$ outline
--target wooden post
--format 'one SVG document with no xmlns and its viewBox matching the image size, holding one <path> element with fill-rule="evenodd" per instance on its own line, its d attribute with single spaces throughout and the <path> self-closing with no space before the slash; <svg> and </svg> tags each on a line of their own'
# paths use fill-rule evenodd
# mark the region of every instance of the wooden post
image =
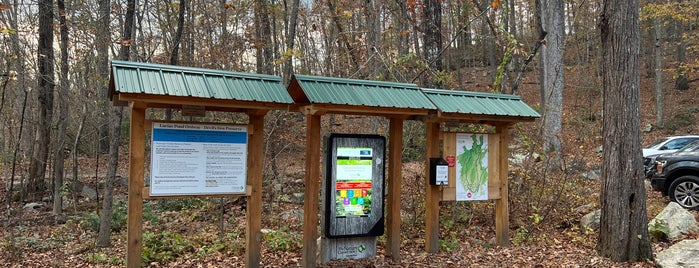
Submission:
<svg viewBox="0 0 699 268">
<path fill-rule="evenodd" d="M 425 204 L 426 208 L 425 219 L 426 228 L 425 229 L 425 249 L 427 252 L 434 253 L 438 252 L 439 230 L 439 205 L 441 194 L 439 186 L 433 186 L 429 184 L 430 172 L 430 157 L 439 157 L 440 142 L 439 137 L 439 123 L 433 122 L 428 122 L 426 126 L 427 130 L 427 154 L 425 168 L 426 197 Z"/>
<path fill-rule="evenodd" d="M 142 103 L 131 103 L 130 135 L 129 146 L 130 150 L 129 157 L 129 171 L 127 225 L 127 248 L 126 265 L 130 268 L 141 267 L 142 236 L 142 225 L 143 203 L 142 190 L 144 186 L 144 177 L 145 135 L 145 130 L 144 126 L 145 118 L 145 108 Z"/>
<path fill-rule="evenodd" d="M 248 130 L 247 183 L 251 188 L 250 195 L 247 199 L 246 254 L 246 267 L 260 267 L 261 245 L 261 226 L 262 204 L 262 188 L 263 166 L 264 130 L 263 132 L 264 122 L 264 116 L 268 110 L 262 110 L 248 113 L 249 121 Z"/>
<path fill-rule="evenodd" d="M 320 181 L 320 146 L 321 142 L 320 131 L 320 115 L 310 113 L 306 115 L 307 128 L 306 132 L 305 181 L 304 217 L 302 267 L 316 267 L 317 242 L 316 244 L 318 226 L 318 216 Z"/>
<path fill-rule="evenodd" d="M 403 118 L 390 118 L 389 143 L 389 162 L 388 179 L 387 210 L 386 224 L 387 234 L 387 247 L 386 252 L 392 259 L 396 261 L 400 260 L 400 228 L 401 220 L 400 216 L 401 204 L 402 159 L 403 127 Z"/>
<path fill-rule="evenodd" d="M 509 209 L 508 186 L 508 162 L 509 154 L 508 150 L 509 138 L 508 130 L 509 124 L 500 124 L 496 126 L 496 132 L 500 134 L 499 145 L 498 143 L 499 157 L 498 163 L 499 167 L 499 184 L 501 198 L 495 200 L 495 218 L 496 240 L 496 244 L 504 247 L 509 246 Z"/>
</svg>

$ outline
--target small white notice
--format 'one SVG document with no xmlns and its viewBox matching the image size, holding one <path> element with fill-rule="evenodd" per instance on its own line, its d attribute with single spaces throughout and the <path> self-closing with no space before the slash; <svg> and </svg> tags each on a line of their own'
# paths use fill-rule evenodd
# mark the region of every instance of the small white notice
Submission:
<svg viewBox="0 0 699 268">
<path fill-rule="evenodd" d="M 247 145 L 247 126 L 242 125 L 174 123 L 170 122 L 153 122 L 151 160 L 150 196 L 233 194 L 242 194 L 246 192 Z"/>
</svg>

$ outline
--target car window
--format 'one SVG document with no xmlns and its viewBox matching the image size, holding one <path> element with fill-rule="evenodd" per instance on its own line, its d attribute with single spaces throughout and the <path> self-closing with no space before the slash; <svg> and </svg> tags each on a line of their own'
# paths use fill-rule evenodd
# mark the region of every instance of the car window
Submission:
<svg viewBox="0 0 699 268">
<path fill-rule="evenodd" d="M 667 140 L 667 138 L 663 138 L 659 139 L 655 141 L 647 146 L 645 147 L 648 148 L 652 148 L 656 147 Z"/>
<path fill-rule="evenodd" d="M 683 147 L 678 151 L 680 152 L 687 152 L 699 150 L 699 140 L 696 140 L 692 142 Z"/>
<path fill-rule="evenodd" d="M 668 142 L 664 145 L 668 148 L 666 149 L 674 150 L 679 149 L 685 146 L 691 142 L 697 140 L 696 138 L 679 138 Z"/>
</svg>

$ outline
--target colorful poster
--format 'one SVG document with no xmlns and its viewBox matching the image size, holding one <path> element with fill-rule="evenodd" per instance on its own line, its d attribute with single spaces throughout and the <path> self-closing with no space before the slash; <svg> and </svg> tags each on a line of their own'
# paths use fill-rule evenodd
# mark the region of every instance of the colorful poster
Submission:
<svg viewBox="0 0 699 268">
<path fill-rule="evenodd" d="M 456 201 L 481 200 L 488 200 L 488 143 L 487 134 L 472 134 L 458 133 L 456 136 L 456 192 Z"/>
<path fill-rule="evenodd" d="M 371 210 L 372 180 L 373 157 L 371 148 L 361 148 L 337 147 L 336 177 L 337 179 L 335 188 L 336 192 L 335 198 L 336 200 L 336 217 L 340 218 L 357 216 L 362 217 L 370 216 Z"/>
<path fill-rule="evenodd" d="M 152 136 L 150 194 L 154 196 L 224 194 L 236 194 L 245 193 L 246 189 L 247 147 L 247 126 L 240 125 L 172 123 L 170 122 L 154 122 Z"/>
</svg>

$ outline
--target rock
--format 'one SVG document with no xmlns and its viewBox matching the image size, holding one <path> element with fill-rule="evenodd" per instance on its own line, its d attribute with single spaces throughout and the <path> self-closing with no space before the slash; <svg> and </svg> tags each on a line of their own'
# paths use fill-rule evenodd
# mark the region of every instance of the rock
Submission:
<svg viewBox="0 0 699 268">
<path fill-rule="evenodd" d="M 287 210 L 281 213 L 280 215 L 283 220 L 288 221 L 302 221 L 302 211 L 300 210 L 294 209 L 292 210 Z"/>
<path fill-rule="evenodd" d="M 268 234 L 276 231 L 272 230 L 274 229 L 270 229 L 264 228 L 259 231 L 263 234 Z"/>
<path fill-rule="evenodd" d="M 597 169 L 593 169 L 593 170 L 586 171 L 580 174 L 585 179 L 589 179 L 596 180 L 600 179 L 601 173 L 601 171 Z"/>
<path fill-rule="evenodd" d="M 283 187 L 284 186 L 280 183 L 277 183 L 272 185 L 272 190 L 276 193 L 278 193 L 282 191 Z"/>
<path fill-rule="evenodd" d="M 699 231 L 699 226 L 694 216 L 675 202 L 670 202 L 666 208 L 662 211 L 653 219 L 648 223 L 649 229 L 658 229 L 657 224 L 666 225 L 669 232 L 667 233 L 668 239 L 673 239 L 685 234 L 691 233 Z"/>
<path fill-rule="evenodd" d="M 97 195 L 97 191 L 91 187 L 87 185 L 83 185 L 81 191 L 81 195 L 92 200 L 92 199 L 96 199 Z"/>
<path fill-rule="evenodd" d="M 581 206 L 580 206 L 574 209 L 573 212 L 582 214 L 586 214 L 591 212 L 594 208 L 596 206 L 592 203 Z"/>
<path fill-rule="evenodd" d="M 581 229 L 583 230 L 587 230 L 588 228 L 593 230 L 597 230 L 599 228 L 601 215 L 601 211 L 602 210 L 598 209 L 594 211 L 589 213 L 582 217 L 580 221 Z"/>
<path fill-rule="evenodd" d="M 658 267 L 666 268 L 683 267 L 699 267 L 699 240 L 684 240 L 679 242 L 665 250 L 657 253 L 655 260 Z"/>
<path fill-rule="evenodd" d="M 651 132 L 652 130 L 652 126 L 651 124 L 647 124 L 642 128 L 642 132 Z"/>
<path fill-rule="evenodd" d="M 118 175 L 115 178 L 115 180 L 114 185 L 119 187 L 128 186 L 128 179 L 129 178 Z"/>
<path fill-rule="evenodd" d="M 299 204 L 303 204 L 304 202 L 305 194 L 302 192 L 298 193 L 293 193 L 291 197 L 291 201 L 294 203 Z"/>
<path fill-rule="evenodd" d="M 33 202 L 31 203 L 26 204 L 23 206 L 23 210 L 28 211 L 34 211 L 43 207 L 44 205 L 43 203 Z"/>
</svg>

